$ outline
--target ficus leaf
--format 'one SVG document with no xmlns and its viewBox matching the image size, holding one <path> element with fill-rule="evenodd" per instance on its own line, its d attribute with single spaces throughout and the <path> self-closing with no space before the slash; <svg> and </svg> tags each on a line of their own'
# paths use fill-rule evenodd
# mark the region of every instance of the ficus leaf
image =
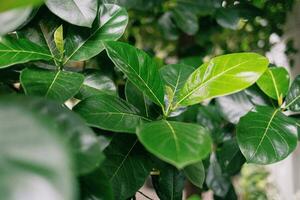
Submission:
<svg viewBox="0 0 300 200">
<path fill-rule="evenodd" d="M 136 127 L 143 121 L 149 121 L 148 119 L 142 116 L 136 108 L 127 102 L 115 96 L 104 94 L 92 96 L 85 99 L 75 106 L 73 110 L 79 114 L 84 118 L 88 125 L 94 127 L 117 132 L 135 133 Z"/>
<path fill-rule="evenodd" d="M 250 86 L 262 75 L 267 68 L 268 64 L 268 59 L 260 55 L 253 53 L 236 53 L 216 57 L 212 59 L 207 63 L 205 63 L 192 73 L 183 87 L 180 92 L 178 103 L 180 105 L 190 105 L 198 103 L 204 101 L 204 100 L 237 92 Z"/>
<path fill-rule="evenodd" d="M 28 40 L 22 39 L 16 39 L 6 36 L 8 37 L 4 37 L 0 38 L 0 68 L 3 68 L 11 66 L 16 64 L 25 63 L 30 61 L 41 60 L 49 60 L 53 59 L 53 58 L 49 51 L 46 49 Z"/>
<path fill-rule="evenodd" d="M 65 52 L 66 58 L 64 64 L 65 64 L 69 61 L 78 61 L 87 60 L 98 54 L 104 50 L 104 41 L 113 41 L 117 40 L 121 37 L 125 30 L 128 22 L 128 15 L 125 9 L 113 4 L 101 4 L 99 7 L 97 16 L 92 26 L 91 30 L 87 30 L 79 28 L 75 26 L 71 26 L 68 30 L 65 43 Z"/>
<path fill-rule="evenodd" d="M 157 63 L 144 52 L 132 46 L 125 43 L 119 42 L 114 42 L 110 41 L 105 43 L 107 53 L 111 60 L 114 62 L 115 66 L 119 68 L 127 77 L 133 84 L 143 92 L 154 102 L 164 108 L 164 85 L 158 70 Z"/>
<path fill-rule="evenodd" d="M 286 103 L 285 107 L 292 111 L 300 111 L 300 76 L 297 76 L 293 82 L 288 92 L 286 99 Z"/>
<path fill-rule="evenodd" d="M 205 170 L 202 162 L 199 162 L 194 164 L 186 166 L 183 170 L 183 171 L 185 175 L 192 184 L 200 188 L 202 188 L 202 186 L 204 182 L 205 178 Z"/>
<path fill-rule="evenodd" d="M 143 124 L 137 128 L 137 134 L 140 141 L 145 147 L 148 151 L 152 153 L 159 158 L 175 166 L 180 169 L 190 164 L 196 163 L 206 157 L 210 153 L 211 149 L 211 140 L 207 130 L 202 127 L 198 125 L 172 121 L 161 120 L 159 121 L 148 123 Z"/>
<path fill-rule="evenodd" d="M 266 94 L 270 97 L 277 100 L 282 103 L 282 99 L 284 98 L 288 91 L 289 87 L 289 82 L 290 80 L 289 75 L 286 69 L 281 67 L 272 67 L 267 69 L 265 73 L 257 80 L 257 84 L 260 88 Z"/>
<path fill-rule="evenodd" d="M 297 142 L 297 128 L 296 123 L 293 119 L 288 117 L 281 113 L 279 109 L 274 109 L 270 107 L 264 106 L 257 106 L 251 111 L 243 117 L 241 118 L 239 123 L 237 127 L 237 138 L 238 144 L 243 154 L 247 160 L 247 162 L 259 164 L 269 164 L 280 161 L 285 158 L 296 148 Z"/>
<path fill-rule="evenodd" d="M 39 5 L 43 3 L 43 0 L 11 0 L 9 1 L 1 1 L 0 4 L 0 12 L 11 10 L 16 8 L 27 7 L 35 6 Z"/>
<path fill-rule="evenodd" d="M 78 73 L 63 71 L 52 71 L 43 69 L 35 68 L 26 68 L 21 72 L 20 79 L 21 83 L 24 90 L 27 95 L 40 96 L 55 100 L 56 100 L 62 103 L 75 95 L 79 90 L 83 82 L 84 76 Z"/>
<path fill-rule="evenodd" d="M 87 0 L 83 1 L 79 0 L 64 0 L 63 4 L 60 0 L 47 0 L 46 3 L 47 7 L 55 14 L 66 21 L 72 24 L 80 26 L 91 27 L 92 24 L 96 16 L 97 12 L 97 4 L 98 6 L 97 0 Z"/>
</svg>

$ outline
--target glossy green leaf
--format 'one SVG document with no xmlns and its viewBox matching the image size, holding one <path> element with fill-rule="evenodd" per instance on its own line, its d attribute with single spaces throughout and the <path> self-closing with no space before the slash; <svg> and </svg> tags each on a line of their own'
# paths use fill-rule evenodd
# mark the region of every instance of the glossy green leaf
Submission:
<svg viewBox="0 0 300 200">
<path fill-rule="evenodd" d="M 6 97 L 2 96 L 0 102 L 0 187 L 1 199 L 9 200 L 24 199 L 37 200 L 47 196 L 47 199 L 64 200 L 71 200 L 76 199 L 76 190 L 71 157 L 68 146 L 64 143 L 63 131 L 54 125 L 55 123 L 51 118 L 40 114 L 27 107 L 22 98 Z"/>
<path fill-rule="evenodd" d="M 270 99 L 265 95 L 256 87 L 251 87 L 237 93 L 226 96 L 216 98 L 217 104 L 222 115 L 226 120 L 234 124 L 238 123 L 240 118 L 250 111 L 254 106 L 259 105 L 268 105 L 272 103 Z"/>
<path fill-rule="evenodd" d="M 126 75 L 129 80 L 154 102 L 164 108 L 164 85 L 159 73 L 157 65 L 153 59 L 149 57 L 146 53 L 132 46 L 125 43 L 117 42 L 106 42 L 105 44 L 107 53 L 110 58 L 119 69 Z"/>
<path fill-rule="evenodd" d="M 64 20 L 72 24 L 80 26 L 91 27 L 97 13 L 97 4 L 98 6 L 97 0 L 83 0 L 85 1 L 77 0 L 64 0 L 63 4 L 60 0 L 47 0 L 46 3 L 47 7 L 55 14 Z"/>
<path fill-rule="evenodd" d="M 148 118 L 152 117 L 152 113 L 150 109 L 151 102 L 145 95 L 142 91 L 141 91 L 134 85 L 129 81 L 127 81 L 125 87 L 125 92 L 126 100 L 133 105 L 140 111 L 142 115 Z"/>
<path fill-rule="evenodd" d="M 171 102 L 167 102 L 167 105 L 172 106 L 172 103 L 177 101 L 180 89 L 182 88 L 185 82 L 188 78 L 190 74 L 194 71 L 194 68 L 187 65 L 181 64 L 175 64 L 171 65 L 167 65 L 162 68 L 161 68 L 160 72 L 164 81 L 165 81 L 166 85 L 170 87 L 171 89 L 171 98 Z"/>
<path fill-rule="evenodd" d="M 177 167 L 178 168 L 182 168 L 190 164 L 196 163 L 206 157 L 210 153 L 211 149 L 211 140 L 207 130 L 202 127 L 198 125 L 172 121 L 167 121 L 163 120 L 144 124 L 137 128 L 137 134 L 139 139 L 148 151 L 152 153 L 159 158 Z"/>
<path fill-rule="evenodd" d="M 222 170 L 216 158 L 215 154 L 212 154 L 210 158 L 210 162 L 209 166 L 207 170 L 206 183 L 209 189 L 210 188 L 214 193 L 214 195 L 216 195 L 220 197 L 225 197 L 229 190 L 231 185 L 230 180 L 228 177 L 223 175 Z"/>
<path fill-rule="evenodd" d="M 180 92 L 178 104 L 183 105 L 190 105 L 198 103 L 208 99 L 233 93 L 237 92 L 250 86 L 262 75 L 267 68 L 268 64 L 268 59 L 260 55 L 253 53 L 237 53 L 235 54 L 231 54 L 220 56 L 214 58 L 209 62 L 202 65 L 195 71 L 191 74 L 186 83 Z"/>
<path fill-rule="evenodd" d="M 282 98 L 287 94 L 289 88 L 289 84 L 290 80 L 289 75 L 286 69 L 281 67 L 282 68 L 273 67 L 272 68 L 268 68 L 264 74 L 257 80 L 257 84 L 260 88 L 266 94 L 270 97 L 277 100 L 282 102 Z"/>
<path fill-rule="evenodd" d="M 185 182 L 184 176 L 183 173 L 174 167 L 169 165 L 165 165 L 159 168 L 158 167 L 159 173 L 159 175 L 153 175 L 152 178 L 152 183 L 154 187 L 155 191 L 158 196 L 160 200 L 182 200 L 183 193 Z"/>
<path fill-rule="evenodd" d="M 32 6 L 39 5 L 43 3 L 43 0 L 11 0 L 7 1 L 1 1 L 0 4 L 0 13 L 2 13 L 4 11 L 11 10 L 16 8 Z"/>
<path fill-rule="evenodd" d="M 50 116 L 58 127 L 63 131 L 63 136 L 67 138 L 66 141 L 70 144 L 72 152 L 76 159 L 76 173 L 81 175 L 88 173 L 97 168 L 104 159 L 104 155 L 101 151 L 101 147 L 95 134 L 90 128 L 86 126 L 84 121 L 77 115 L 75 113 L 55 102 L 49 101 L 43 101 L 45 100 L 40 98 L 30 99 L 33 97 L 22 98 L 22 103 L 27 106 L 30 110 L 34 111 L 43 115 Z"/>
<path fill-rule="evenodd" d="M 115 84 L 111 78 L 102 74 L 98 71 L 94 70 L 91 70 L 84 73 L 85 77 L 83 84 L 80 89 L 79 93 L 75 97 L 79 99 L 84 99 L 88 97 L 97 95 L 105 93 L 106 94 L 112 95 L 116 95 L 117 91 L 116 92 L 117 89 Z"/>
<path fill-rule="evenodd" d="M 21 8 L 15 9 L 0 13 L 0 25 L 1 27 L 0 32 L 0 36 L 16 30 L 16 29 L 24 24 L 30 17 L 33 10 L 31 7 L 27 7 L 25 8 Z"/>
<path fill-rule="evenodd" d="M 26 68 L 21 72 L 20 79 L 21 83 L 26 95 L 40 96 L 59 101 L 63 103 L 64 102 L 74 96 L 79 90 L 83 82 L 84 77 L 79 73 L 63 71 L 52 71 L 36 68 Z"/>
<path fill-rule="evenodd" d="M 198 163 L 193 164 L 185 167 L 183 171 L 185 175 L 189 180 L 192 184 L 200 188 L 202 188 L 203 182 L 204 184 L 205 176 L 205 170 L 203 165 L 202 162 L 198 162 Z"/>
<path fill-rule="evenodd" d="M 128 15 L 125 9 L 113 4 L 101 4 L 97 16 L 91 30 L 86 30 L 73 26 L 68 29 L 68 33 L 66 37 L 65 47 L 66 55 L 65 64 L 70 60 L 77 61 L 87 60 L 95 56 L 104 50 L 104 41 L 111 41 L 118 40 L 123 34 L 126 28 L 128 21 Z"/>
<path fill-rule="evenodd" d="M 61 51 L 57 48 L 54 37 L 55 32 L 58 28 L 63 22 L 58 18 L 47 10 L 43 9 L 40 9 L 37 15 L 33 21 L 31 22 L 32 26 L 27 26 L 21 30 L 20 29 L 17 33 L 20 38 L 24 38 L 30 40 L 30 41 L 43 47 L 48 50 L 51 54 L 54 60 L 51 62 L 57 66 L 59 66 L 59 62 L 62 58 Z"/>
<path fill-rule="evenodd" d="M 286 103 L 285 107 L 292 111 L 300 111 L 300 76 L 297 76 L 293 82 L 288 92 L 286 99 Z"/>
<path fill-rule="evenodd" d="M 285 158 L 296 148 L 297 142 L 297 128 L 296 123 L 293 119 L 286 116 L 280 112 L 280 110 L 265 106 L 258 106 L 255 108 L 241 119 L 237 127 L 237 138 L 240 149 L 243 154 L 249 163 L 268 164 L 276 162 L 281 160 Z"/>
<path fill-rule="evenodd" d="M 123 100 L 115 96 L 104 94 L 100 94 L 102 95 L 92 96 L 85 99 L 75 106 L 73 110 L 82 116 L 85 120 L 89 126 L 117 132 L 135 133 L 136 127 L 143 121 L 148 121 L 148 119 L 144 118 L 135 107 Z"/>
<path fill-rule="evenodd" d="M 151 168 L 151 161 L 149 158 L 149 156 L 142 147 L 135 136 L 125 134 L 127 135 L 116 135 L 113 139 L 109 146 L 106 148 L 104 152 L 107 158 L 103 164 L 103 168 L 109 179 L 113 189 L 114 196 L 116 200 L 121 200 L 126 199 L 134 195 L 143 185 L 150 172 Z"/>
<path fill-rule="evenodd" d="M 29 61 L 42 60 L 49 60 L 53 59 L 49 51 L 38 45 L 27 40 L 23 39 L 15 39 L 8 37 L 2 37 L 4 38 L 0 38 L 0 68 L 3 68 L 8 67 L 12 65 L 29 62 Z"/>
<path fill-rule="evenodd" d="M 231 176 L 232 176 L 239 172 L 242 166 L 245 162 L 245 159 L 240 151 L 239 147 L 237 143 L 236 139 L 230 139 L 232 140 L 227 140 L 223 143 L 221 147 L 217 149 L 216 154 L 218 160 L 223 173 L 224 174 Z"/>
<path fill-rule="evenodd" d="M 82 200 L 113 200 L 113 194 L 111 185 L 109 179 L 102 169 L 100 168 L 97 169 L 91 173 L 85 176 L 81 177 L 80 181 L 81 185 Z"/>
<path fill-rule="evenodd" d="M 238 10 L 233 8 L 219 8 L 216 13 L 216 20 L 218 24 L 225 28 L 233 29 L 234 30 L 238 28 L 238 24 L 240 19 Z"/>
</svg>

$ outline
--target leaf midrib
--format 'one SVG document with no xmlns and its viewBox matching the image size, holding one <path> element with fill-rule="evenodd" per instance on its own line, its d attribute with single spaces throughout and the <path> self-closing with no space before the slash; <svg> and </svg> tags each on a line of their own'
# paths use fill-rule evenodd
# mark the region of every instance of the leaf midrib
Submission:
<svg viewBox="0 0 300 200">
<path fill-rule="evenodd" d="M 256 154 L 262 143 L 264 139 L 265 138 L 270 126 L 271 126 L 271 124 L 275 116 L 279 110 L 280 109 L 276 109 L 272 114 L 272 115 L 263 134 L 263 135 L 257 147 L 252 155 L 249 160 L 252 160 L 253 158 Z"/>
</svg>

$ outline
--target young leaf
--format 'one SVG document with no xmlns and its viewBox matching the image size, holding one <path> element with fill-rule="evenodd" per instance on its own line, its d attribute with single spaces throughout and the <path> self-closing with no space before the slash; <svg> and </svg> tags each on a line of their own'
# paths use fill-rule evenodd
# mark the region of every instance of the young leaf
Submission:
<svg viewBox="0 0 300 200">
<path fill-rule="evenodd" d="M 47 0 L 46 3 L 47 7 L 55 14 L 64 20 L 72 24 L 80 26 L 91 27 L 97 13 L 97 0 L 83 0 L 85 1 L 77 0 L 64 0 L 63 4 L 60 0 Z"/>
<path fill-rule="evenodd" d="M 211 140 L 207 130 L 200 126 L 195 124 L 191 124 L 179 122 L 169 121 L 162 120 L 154 122 L 142 124 L 141 126 L 137 128 L 137 134 L 139 139 L 148 151 L 152 153 L 159 158 L 175 166 L 180 169 L 190 164 L 196 163 L 206 157 L 210 153 L 211 149 Z"/>
<path fill-rule="evenodd" d="M 270 97 L 277 100 L 282 103 L 282 99 L 284 98 L 287 93 L 289 88 L 289 84 L 290 80 L 289 75 L 285 68 L 281 68 L 273 67 L 272 68 L 268 68 L 264 74 L 257 80 L 257 84 L 263 92 L 269 96 Z"/>
<path fill-rule="evenodd" d="M 149 57 L 146 53 L 132 46 L 125 43 L 117 42 L 106 42 L 105 44 L 107 53 L 110 58 L 119 69 L 127 76 L 129 80 L 154 102 L 159 105 L 163 108 L 164 106 L 164 85 L 159 73 L 157 65 L 153 59 Z"/>
<path fill-rule="evenodd" d="M 40 96 L 55 100 L 56 100 L 62 103 L 75 95 L 79 90 L 82 84 L 84 79 L 83 75 L 74 72 L 60 71 L 52 71 L 36 68 L 26 68 L 21 72 L 20 79 L 22 86 L 24 90 L 26 95 Z"/>
<path fill-rule="evenodd" d="M 45 197 L 49 199 L 64 200 L 71 200 L 76 199 L 76 189 L 73 171 L 72 160 L 72 156 L 70 155 L 68 145 L 65 144 L 65 137 L 63 137 L 63 131 L 53 124 L 56 124 L 51 118 L 38 113 L 27 107 L 27 104 L 23 102 L 21 97 L 16 99 L 12 96 L 6 97 L 2 96 L 0 102 L 0 156 L 1 160 L 0 165 L 0 187 L 1 199 L 9 200 L 13 200 L 22 198 L 37 199 Z"/>
<path fill-rule="evenodd" d="M 253 53 L 237 53 L 235 54 L 231 54 L 220 56 L 214 58 L 209 62 L 202 65 L 195 71 L 191 74 L 184 86 L 181 90 L 179 95 L 178 104 L 183 105 L 190 105 L 198 103 L 208 99 L 233 93 L 237 92 L 250 86 L 262 75 L 267 68 L 268 64 L 268 59 L 260 55 Z"/>
<path fill-rule="evenodd" d="M 43 3 L 43 0 L 12 0 L 8 1 L 1 1 L 0 4 L 0 12 L 1 12 L 17 8 L 31 6 L 39 5 Z"/>
<path fill-rule="evenodd" d="M 283 114 L 277 109 L 276 110 L 270 107 L 264 106 L 258 106 L 241 118 L 239 123 L 237 127 L 237 136 L 238 144 L 243 154 L 249 163 L 264 164 L 270 164 L 281 160 L 285 158 L 296 148 L 297 142 L 297 128 L 296 123 L 293 119 L 288 117 Z"/>
<path fill-rule="evenodd" d="M 194 71 L 194 68 L 187 65 L 181 64 L 174 64 L 172 65 L 167 65 L 162 68 L 161 68 L 160 72 L 167 86 L 169 86 L 172 90 L 173 101 L 177 102 L 176 101 L 178 98 L 179 91 L 183 86 L 185 82 L 188 78 L 190 74 Z M 171 104 L 174 102 L 168 102 L 168 103 L 171 107 Z"/>
<path fill-rule="evenodd" d="M 135 133 L 136 127 L 143 121 L 148 121 L 148 119 L 142 117 L 138 110 L 130 104 L 123 100 L 115 96 L 104 94 L 100 94 L 102 95 L 92 96 L 85 99 L 75 106 L 73 110 L 82 116 L 85 120 L 89 126 L 117 132 Z"/>
<path fill-rule="evenodd" d="M 193 164 L 185 167 L 183 171 L 185 175 L 189 180 L 192 184 L 200 188 L 202 188 L 203 182 L 204 184 L 205 176 L 205 170 L 203 165 L 202 162 L 198 162 L 198 163 Z"/>
<path fill-rule="evenodd" d="M 147 153 L 138 142 L 137 138 L 132 135 L 116 135 L 113 139 L 109 146 L 106 148 L 104 152 L 107 158 L 103 164 L 104 171 L 107 175 L 112 186 L 115 199 L 118 200 L 127 199 L 135 194 L 140 187 L 142 187 L 151 170 L 151 161 Z"/>
<path fill-rule="evenodd" d="M 287 95 L 286 100 L 286 105 L 285 107 L 292 111 L 300 111 L 300 76 L 297 76 L 293 82 Z"/>
<path fill-rule="evenodd" d="M 164 165 L 158 168 L 159 172 L 159 175 L 153 175 L 152 178 L 152 183 L 154 187 L 155 191 L 158 196 L 160 200 L 182 200 L 183 192 L 185 183 L 185 179 L 183 173 L 174 167 L 169 165 Z"/>
<path fill-rule="evenodd" d="M 63 57 L 64 51 L 64 45 L 63 30 L 63 26 L 61 25 L 55 30 L 54 35 L 54 41 L 56 45 L 56 47 L 59 51 L 61 55 L 61 59 Z"/>
<path fill-rule="evenodd" d="M 4 37 L 0 38 L 0 69 L 3 68 L 8 67 L 12 65 L 29 62 L 29 61 L 42 60 L 51 60 L 52 56 L 48 50 L 28 40 L 22 39 L 14 39 L 10 37 Z"/>
<path fill-rule="evenodd" d="M 66 37 L 65 47 L 66 55 L 65 64 L 70 60 L 77 61 L 87 60 L 98 54 L 104 50 L 104 41 L 111 41 L 118 40 L 123 34 L 126 28 L 128 21 L 128 15 L 125 9 L 113 4 L 100 4 L 97 16 L 91 30 L 86 30 L 73 26 L 68 29 L 68 33 Z"/>
</svg>

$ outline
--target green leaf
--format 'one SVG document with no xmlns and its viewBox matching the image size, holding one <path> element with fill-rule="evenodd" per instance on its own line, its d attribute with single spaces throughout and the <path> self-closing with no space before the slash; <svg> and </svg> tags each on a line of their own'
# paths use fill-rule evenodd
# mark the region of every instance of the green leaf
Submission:
<svg viewBox="0 0 300 200">
<path fill-rule="evenodd" d="M 159 27 L 163 37 L 168 40 L 177 40 L 179 37 L 179 32 L 177 28 L 172 19 L 173 14 L 170 12 L 166 12 L 159 18 L 158 23 Z"/>
<path fill-rule="evenodd" d="M 189 180 L 192 184 L 200 188 L 202 188 L 203 182 L 204 184 L 205 176 L 205 170 L 203 165 L 202 162 L 198 162 L 198 163 L 193 164 L 185 167 L 183 171 L 185 175 Z"/>
<path fill-rule="evenodd" d="M 300 76 L 297 76 L 293 82 L 288 92 L 286 99 L 286 105 L 285 107 L 292 111 L 300 111 Z"/>
<path fill-rule="evenodd" d="M 224 174 L 231 176 L 232 176 L 239 172 L 242 166 L 245 162 L 245 159 L 240 151 L 239 147 L 236 140 L 234 139 L 230 139 L 232 140 L 227 140 L 223 143 L 221 147 L 217 149 L 216 154 L 218 160 L 223 173 Z"/>
<path fill-rule="evenodd" d="M 81 177 L 81 182 L 80 180 L 81 186 L 81 191 L 83 198 L 81 199 L 86 200 L 113 200 L 113 194 L 111 185 L 109 179 L 101 168 L 97 169 L 91 173 L 85 176 Z"/>
<path fill-rule="evenodd" d="M 117 89 L 115 84 L 112 79 L 107 76 L 103 75 L 100 71 L 93 70 L 89 70 L 84 73 L 85 74 L 85 78 L 82 86 L 79 92 L 76 96 L 76 98 L 80 99 L 84 99 L 88 97 L 97 95 L 105 93 L 106 94 L 112 95 L 116 95 L 117 91 L 116 92 Z"/>
<path fill-rule="evenodd" d="M 32 97 L 23 97 L 21 102 L 25 105 L 31 110 L 46 116 L 50 116 L 53 120 L 57 126 L 63 130 L 63 135 L 67 138 L 67 142 L 70 144 L 73 155 L 75 155 L 76 159 L 76 173 L 82 175 L 88 173 L 97 168 L 104 159 L 104 156 L 101 151 L 101 147 L 99 144 L 98 139 L 94 133 L 89 127 L 85 125 L 85 122 L 77 115 L 75 113 L 55 102 L 50 101 L 46 101 L 40 98 L 32 99 Z"/>
<path fill-rule="evenodd" d="M 215 154 L 212 154 L 210 158 L 210 164 L 207 170 L 206 183 L 208 187 L 209 188 L 214 191 L 214 195 L 216 195 L 220 197 L 225 197 L 229 190 L 231 185 L 230 180 L 228 177 L 223 175 L 221 168 L 216 158 Z"/>
<path fill-rule="evenodd" d="M 183 173 L 174 167 L 169 165 L 165 165 L 158 168 L 160 173 L 158 174 L 160 175 L 153 175 L 152 178 L 152 183 L 154 187 L 155 191 L 158 196 L 160 200 L 182 200 L 183 193 L 185 182 L 184 176 Z"/>
<path fill-rule="evenodd" d="M 190 164 L 196 163 L 206 157 L 210 153 L 211 149 L 211 140 L 207 130 L 200 126 L 195 124 L 191 124 L 179 122 L 169 121 L 162 120 L 154 122 L 142 124 L 141 126 L 137 128 L 137 134 L 139 139 L 148 151 L 152 153 L 159 158 L 177 167 L 178 168 L 182 168 Z"/>
<path fill-rule="evenodd" d="M 30 41 L 43 47 L 48 50 L 51 54 L 55 65 L 59 67 L 59 62 L 62 58 L 61 53 L 57 47 L 54 38 L 54 34 L 55 32 L 63 22 L 58 18 L 47 10 L 41 8 L 39 12 L 33 21 L 31 22 L 31 26 L 27 26 L 21 30 L 16 32 L 20 38 L 24 38 L 30 40 Z"/>
<path fill-rule="evenodd" d="M 150 118 L 152 115 L 150 108 L 151 102 L 145 95 L 143 92 L 142 92 L 134 85 L 129 81 L 127 81 L 125 87 L 125 92 L 126 100 L 133 105 L 140 111 L 142 115 L 148 118 Z"/>
<path fill-rule="evenodd" d="M 46 3 L 47 6 L 53 13 L 69 23 L 80 26 L 91 27 L 97 13 L 97 4 L 98 6 L 97 0 L 83 0 L 85 1 L 77 0 L 64 0 L 63 4 L 60 0 L 47 0 Z"/>
<path fill-rule="evenodd" d="M 8 67 L 12 65 L 24 63 L 31 61 L 40 60 L 50 60 L 53 58 L 52 57 L 49 51 L 38 45 L 29 41 L 30 40 L 20 39 L 15 39 L 8 37 L 3 37 L 1 38 L 0 39 L 0 69 L 3 68 Z"/>
<path fill-rule="evenodd" d="M 264 106 L 258 106 L 255 108 L 241 119 L 237 127 L 237 138 L 239 146 L 243 154 L 249 163 L 263 164 L 270 164 L 281 160 L 287 157 L 295 148 L 297 144 L 297 130 L 296 121 L 282 114 L 279 110 Z"/>
<path fill-rule="evenodd" d="M 110 145 L 106 148 L 104 152 L 107 158 L 103 164 L 104 171 L 109 178 L 111 184 L 113 189 L 114 196 L 116 200 L 121 200 L 126 199 L 132 196 L 136 193 L 138 189 L 142 187 L 151 170 L 151 161 L 149 158 L 149 156 L 138 142 L 137 138 L 132 135 L 115 135 Z"/>
<path fill-rule="evenodd" d="M 153 59 L 149 57 L 146 53 L 132 46 L 125 43 L 117 42 L 106 42 L 105 44 L 107 53 L 110 58 L 119 69 L 126 75 L 129 80 L 154 102 L 159 105 L 163 108 L 164 102 L 164 85 L 159 73 L 157 65 Z"/>
<path fill-rule="evenodd" d="M 147 11 L 151 10 L 155 8 L 155 6 L 161 6 L 159 5 L 163 3 L 163 0 L 150 0 L 152 1 L 146 0 L 105 0 L 105 2 L 106 2 L 119 5 L 126 8 L 127 9 L 133 9 L 141 11 Z"/>
<path fill-rule="evenodd" d="M 257 84 L 262 91 L 270 97 L 277 100 L 282 103 L 282 99 L 284 98 L 287 93 L 289 88 L 289 84 L 290 80 L 289 75 L 286 69 L 281 67 L 282 68 L 273 67 L 272 68 L 268 68 L 264 74 L 257 80 Z"/>
<path fill-rule="evenodd" d="M 135 133 L 136 127 L 143 121 L 148 121 L 148 119 L 142 117 L 138 110 L 130 104 L 123 100 L 117 97 L 104 94 L 100 94 L 102 95 L 92 96 L 85 99 L 75 106 L 73 110 L 79 114 L 84 118 L 88 125 L 94 127 L 117 132 Z"/>
<path fill-rule="evenodd" d="M 31 109 L 19 98 L 15 99 L 14 96 L 6 97 L 2 96 L 0 102 L 0 187 L 1 199 L 10 200 L 29 198 L 30 199 L 39 199 L 46 196 L 48 199 L 65 200 L 71 200 L 76 199 L 76 188 L 71 157 L 68 146 L 64 143 L 63 131 L 53 124 L 56 124 L 51 118 L 36 112 Z"/>
<path fill-rule="evenodd" d="M 184 32 L 189 35 L 195 35 L 199 28 L 198 24 L 198 20 L 197 15 L 196 15 L 188 8 L 184 6 L 177 6 L 176 8 L 172 10 L 172 15 L 177 26 Z"/>
<path fill-rule="evenodd" d="M 65 48 L 66 59 L 64 63 L 66 63 L 70 60 L 77 61 L 87 60 L 95 56 L 104 50 L 104 41 L 111 41 L 118 40 L 123 34 L 126 28 L 128 21 L 128 15 L 125 9 L 113 4 L 101 4 L 97 16 L 91 30 L 87 30 L 73 26 L 68 29 L 68 33 L 66 37 Z"/>
<path fill-rule="evenodd" d="M 83 82 L 84 77 L 79 73 L 63 71 L 51 71 L 43 69 L 35 68 L 26 68 L 21 72 L 20 79 L 22 86 L 24 90 L 26 95 L 40 96 L 55 100 L 56 100 L 62 103 L 74 96 L 79 90 Z"/>
<path fill-rule="evenodd" d="M 227 96 L 219 97 L 216 99 L 218 107 L 221 112 L 222 116 L 228 121 L 234 124 L 238 123 L 240 118 L 250 111 L 251 109 L 257 105 L 268 105 L 272 103 L 268 97 L 263 94 L 257 87 L 251 87 L 237 93 L 233 94 Z"/>
<path fill-rule="evenodd" d="M 187 65 L 181 64 L 175 64 L 171 65 L 167 65 L 162 68 L 161 68 L 160 72 L 164 81 L 165 81 L 166 85 L 170 87 L 171 89 L 172 102 L 170 102 L 166 103 L 170 106 L 172 106 L 172 104 L 174 101 L 175 103 L 178 98 L 179 92 L 180 90 L 183 86 L 185 82 L 188 78 L 189 76 L 194 70 L 193 68 Z"/>
<path fill-rule="evenodd" d="M 63 27 L 62 25 L 60 26 L 55 30 L 54 35 L 54 41 L 56 45 L 56 47 L 59 51 L 61 55 L 61 57 L 63 57 L 64 51 L 64 44 L 63 31 Z"/>
<path fill-rule="evenodd" d="M 226 95 L 237 92 L 246 88 L 252 85 L 264 72 L 267 68 L 268 64 L 268 59 L 260 55 L 253 53 L 236 53 L 215 57 L 209 62 L 202 65 L 196 70 L 191 74 L 184 86 L 181 90 L 179 97 L 178 104 L 185 106 L 195 104 L 203 101 L 209 99 L 220 96 Z"/>
<path fill-rule="evenodd" d="M 1 1 L 0 4 L 0 13 L 4 11 L 11 10 L 17 8 L 30 6 L 34 6 L 39 5 L 43 3 L 43 0 L 11 0 L 7 1 Z"/>
<path fill-rule="evenodd" d="M 0 25 L 1 27 L 0 32 L 0 36 L 16 30 L 16 29 L 24 24 L 31 16 L 31 14 L 33 10 L 31 7 L 27 7 L 25 8 L 21 8 L 15 9 L 0 13 Z"/>
<path fill-rule="evenodd" d="M 233 8 L 218 8 L 216 14 L 216 20 L 218 24 L 225 28 L 227 28 L 235 30 L 238 28 L 238 24 L 240 19 L 238 10 Z"/>
</svg>

